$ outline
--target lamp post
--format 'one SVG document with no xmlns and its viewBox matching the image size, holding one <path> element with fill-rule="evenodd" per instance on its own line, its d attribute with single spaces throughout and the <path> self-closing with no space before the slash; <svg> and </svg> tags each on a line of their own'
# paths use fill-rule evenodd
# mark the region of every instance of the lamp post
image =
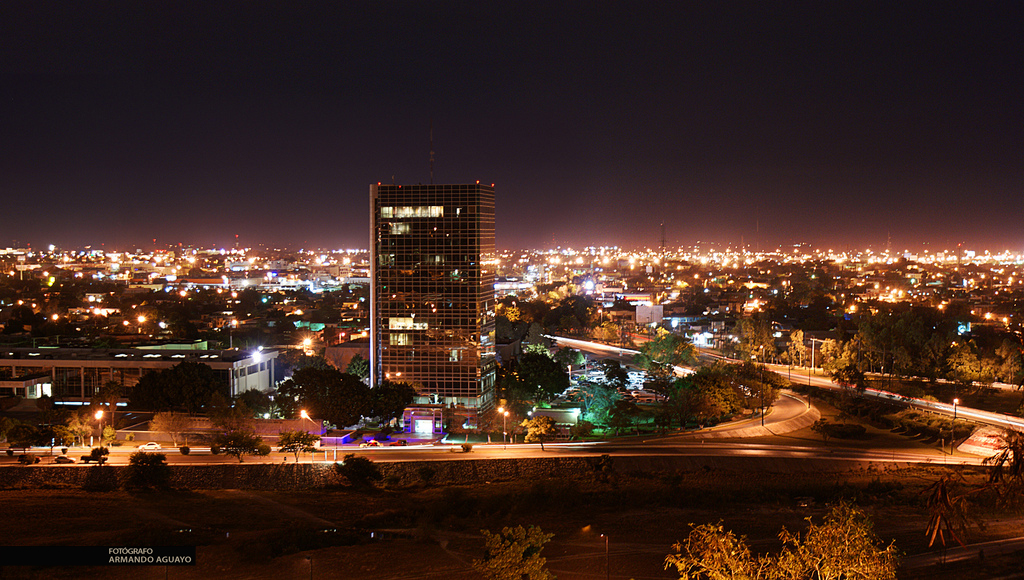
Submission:
<svg viewBox="0 0 1024 580">
<path fill-rule="evenodd" d="M 600 534 L 605 539 L 606 555 L 606 580 L 610 579 L 610 561 L 609 540 L 609 536 L 606 534 Z"/>
<path fill-rule="evenodd" d="M 959 399 L 954 397 L 953 402 L 953 408 L 954 412 L 953 419 L 954 423 L 955 423 L 957 416 L 957 407 L 959 403 Z"/>
<path fill-rule="evenodd" d="M 104 414 L 102 409 L 95 412 L 94 416 L 97 421 L 98 427 L 100 431 L 100 435 L 101 443 L 102 445 L 102 418 Z M 91 445 L 92 447 L 92 440 Z"/>
<path fill-rule="evenodd" d="M 300 412 L 300 417 L 304 420 L 308 420 L 315 424 L 315 422 L 311 418 L 306 410 L 302 409 Z M 315 462 L 315 452 L 311 454 L 311 464 Z M 320 435 L 320 429 L 318 426 L 317 432 L 318 430 L 318 435 Z M 326 456 L 325 459 L 326 462 Z"/>
<path fill-rule="evenodd" d="M 503 423 L 503 449 L 507 449 L 507 433 L 506 422 L 509 412 L 502 407 L 498 407 L 497 412 L 502 415 Z"/>
</svg>

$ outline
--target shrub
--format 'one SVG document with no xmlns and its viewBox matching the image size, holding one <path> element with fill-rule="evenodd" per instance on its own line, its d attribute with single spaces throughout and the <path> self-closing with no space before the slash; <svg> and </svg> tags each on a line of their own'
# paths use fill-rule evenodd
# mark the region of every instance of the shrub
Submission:
<svg viewBox="0 0 1024 580">
<path fill-rule="evenodd" d="M 180 453 L 183 455 L 189 455 L 191 449 L 187 446 L 183 446 L 179 448 Z"/>
<path fill-rule="evenodd" d="M 216 455 L 220 454 L 221 450 L 221 449 L 218 445 L 214 444 L 215 445 L 212 445 L 210 449 L 212 455 Z"/>
<path fill-rule="evenodd" d="M 417 468 L 417 473 L 423 483 L 429 485 L 433 479 L 436 473 L 435 469 L 429 466 L 424 465 Z"/>
<path fill-rule="evenodd" d="M 866 433 L 866 428 L 863 426 L 858 424 L 842 423 L 837 423 L 835 424 L 827 424 L 825 428 L 828 430 L 830 436 L 841 439 L 855 438 L 864 436 Z"/>
<path fill-rule="evenodd" d="M 260 456 L 268 456 L 271 452 L 271 448 L 268 444 L 264 443 L 257 446 L 257 454 Z"/>
<path fill-rule="evenodd" d="M 125 474 L 127 486 L 138 488 L 167 487 L 170 479 L 171 471 L 166 462 L 166 455 L 162 453 L 150 453 L 138 451 L 131 454 Z"/>
<path fill-rule="evenodd" d="M 6 454 L 9 456 L 13 456 L 14 454 L 14 450 L 9 448 L 9 449 L 6 450 Z"/>
<path fill-rule="evenodd" d="M 135 434 L 133 433 L 129 433 L 125 436 L 125 440 L 131 442 L 135 440 Z"/>
<path fill-rule="evenodd" d="M 62 455 L 66 455 L 68 450 L 68 448 L 66 447 L 62 447 L 61 450 Z"/>
<path fill-rule="evenodd" d="M 343 457 L 343 461 L 335 464 L 336 472 L 346 478 L 352 486 L 359 487 L 363 487 L 372 486 L 373 482 L 382 480 L 382 475 L 379 469 L 372 460 L 351 454 L 348 454 Z"/>
<path fill-rule="evenodd" d="M 471 452 L 473 447 L 473 444 L 468 443 L 464 443 L 460 445 L 462 450 L 465 453 Z"/>
</svg>

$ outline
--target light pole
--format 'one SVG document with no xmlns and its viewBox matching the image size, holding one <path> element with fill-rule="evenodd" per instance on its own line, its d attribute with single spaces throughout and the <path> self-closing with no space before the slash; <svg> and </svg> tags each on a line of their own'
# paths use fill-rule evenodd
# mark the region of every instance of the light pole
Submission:
<svg viewBox="0 0 1024 580">
<path fill-rule="evenodd" d="M 957 416 L 957 407 L 959 403 L 959 399 L 954 397 L 953 402 L 953 408 L 954 412 L 953 419 L 954 423 L 955 423 Z"/>
<path fill-rule="evenodd" d="M 103 429 L 102 424 L 102 418 L 104 414 L 102 409 L 95 412 L 94 416 L 97 421 L 98 427 L 100 431 L 100 435 L 101 445 L 102 446 Z"/>
<path fill-rule="evenodd" d="M 497 409 L 497 412 L 502 415 L 503 423 L 503 449 L 507 449 L 507 435 L 506 420 L 509 415 L 509 411 L 505 410 L 502 406 Z"/>
<path fill-rule="evenodd" d="M 812 343 L 812 357 L 811 364 L 808 375 L 808 385 L 812 384 L 811 383 L 811 375 L 815 366 L 815 343 L 821 341 L 821 340 L 814 338 L 809 338 Z"/>
<path fill-rule="evenodd" d="M 303 408 L 300 412 L 300 417 L 304 420 L 308 420 L 313 423 L 316 424 L 311 418 L 306 410 Z M 315 451 L 311 455 L 311 464 L 315 462 Z M 321 435 L 319 426 L 317 430 L 318 431 L 317 435 Z M 326 456 L 325 459 L 326 462 Z"/>
<path fill-rule="evenodd" d="M 610 563 L 609 540 L 609 536 L 606 534 L 600 534 L 605 539 L 606 555 L 606 580 L 610 579 Z"/>
</svg>

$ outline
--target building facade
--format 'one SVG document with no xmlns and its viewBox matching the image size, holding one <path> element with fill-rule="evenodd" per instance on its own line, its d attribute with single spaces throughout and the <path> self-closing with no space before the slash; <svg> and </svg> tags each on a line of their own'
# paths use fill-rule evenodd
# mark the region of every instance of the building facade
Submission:
<svg viewBox="0 0 1024 580">
<path fill-rule="evenodd" d="M 371 233 L 371 384 L 387 380 L 408 382 L 417 389 L 419 403 L 462 405 L 468 408 L 486 408 L 492 404 L 495 375 L 494 338 L 494 271 L 483 264 L 483 257 L 494 253 L 494 187 L 478 184 L 460 185 L 370 185 Z"/>
<path fill-rule="evenodd" d="M 273 350 L 250 352 L 235 350 L 181 350 L 158 348 L 91 349 L 85 348 L 19 348 L 0 348 L 0 394 L 17 395 L 27 398 L 36 398 L 45 395 L 64 403 L 88 403 L 102 385 L 111 380 L 123 384 L 125 398 L 130 398 L 131 390 L 143 375 L 149 372 L 165 370 L 185 361 L 207 364 L 221 377 L 231 397 L 254 388 L 268 393 L 275 385 L 274 360 L 279 354 Z"/>
</svg>

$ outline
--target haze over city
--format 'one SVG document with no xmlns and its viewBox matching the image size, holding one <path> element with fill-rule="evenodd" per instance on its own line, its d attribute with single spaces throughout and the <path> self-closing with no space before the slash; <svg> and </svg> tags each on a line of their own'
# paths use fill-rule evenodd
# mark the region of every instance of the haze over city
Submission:
<svg viewBox="0 0 1024 580">
<path fill-rule="evenodd" d="M 250 5 L 162 3 L 5 5 L 0 10 L 0 93 L 4 136 L 0 170 L 5 209 L 0 246 L 59 246 L 230 245 L 237 233 L 243 246 L 366 247 L 369 183 L 430 183 L 431 126 L 433 130 L 434 183 L 495 183 L 497 247 L 659 246 L 663 221 L 668 246 L 703 242 L 752 247 L 807 242 L 823 247 L 886 247 L 934 251 L 965 244 L 994 251 L 1021 251 L 1022 171 L 1022 13 L 1017 3 L 855 3 L 788 5 L 745 3 L 588 3 L 585 8 L 535 3 L 288 3 Z"/>
</svg>

